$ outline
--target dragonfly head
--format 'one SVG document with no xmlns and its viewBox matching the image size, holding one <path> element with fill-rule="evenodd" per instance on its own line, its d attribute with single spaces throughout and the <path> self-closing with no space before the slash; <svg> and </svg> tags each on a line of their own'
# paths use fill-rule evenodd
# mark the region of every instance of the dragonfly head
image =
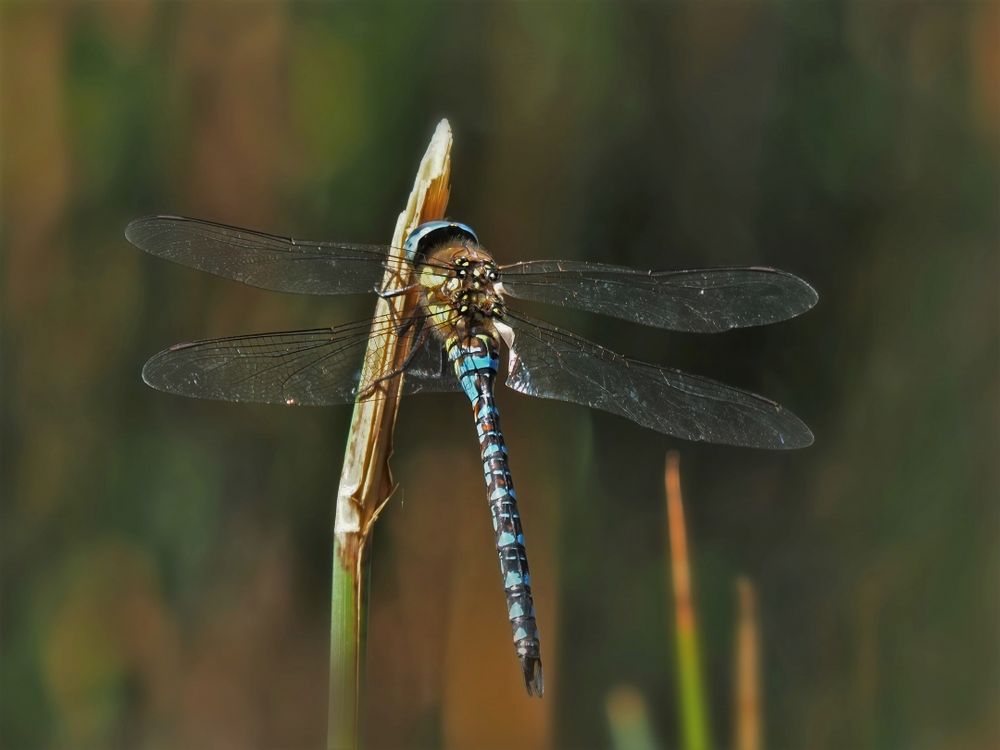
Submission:
<svg viewBox="0 0 1000 750">
<path fill-rule="evenodd" d="M 423 270 L 420 276 L 429 303 L 442 305 L 469 320 L 480 320 L 484 318 L 501 317 L 504 312 L 504 305 L 500 284 L 500 271 L 491 255 L 477 244 L 453 239 L 431 249 L 425 257 Z"/>
</svg>

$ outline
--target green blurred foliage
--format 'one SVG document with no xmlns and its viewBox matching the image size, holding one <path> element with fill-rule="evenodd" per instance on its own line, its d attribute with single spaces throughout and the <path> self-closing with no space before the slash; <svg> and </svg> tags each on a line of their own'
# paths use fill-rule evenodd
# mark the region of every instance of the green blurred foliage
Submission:
<svg viewBox="0 0 1000 750">
<path fill-rule="evenodd" d="M 146 356 L 176 340 L 361 319 L 371 301 L 297 298 L 252 290 L 142 256 L 121 237 L 128 218 L 171 211 L 306 237 L 386 242 L 434 123 L 446 115 L 456 134 L 451 215 L 473 224 L 502 261 L 562 256 L 657 268 L 766 263 L 802 274 L 822 295 L 817 309 L 787 324 L 711 337 L 668 334 L 563 311 L 538 313 L 633 355 L 676 365 L 766 393 L 803 415 L 818 437 L 814 447 L 790 455 L 679 443 L 601 413 L 500 394 L 536 580 L 548 690 L 543 702 L 526 700 L 510 649 L 467 405 L 445 396 L 416 397 L 402 408 L 393 463 L 402 488 L 376 530 L 366 727 L 370 747 L 609 747 L 604 701 L 616 684 L 635 685 L 645 698 L 654 737 L 677 740 L 661 477 L 665 449 L 681 450 L 703 656 L 717 738 L 729 737 L 734 578 L 749 575 L 759 592 L 768 747 L 982 748 L 1000 743 L 998 720 L 998 281 L 999 7 L 995 2 L 497 3 L 62 2 L 15 0 L 0 5 L 3 277 L 0 556 L 0 742 L 5 748 L 314 747 L 323 744 L 332 505 L 349 413 L 189 402 L 145 389 L 137 373 Z"/>
</svg>

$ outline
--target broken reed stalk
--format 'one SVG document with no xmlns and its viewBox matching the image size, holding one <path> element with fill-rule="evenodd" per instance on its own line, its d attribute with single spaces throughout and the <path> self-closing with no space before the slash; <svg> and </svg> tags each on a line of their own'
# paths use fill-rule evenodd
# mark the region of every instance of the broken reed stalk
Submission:
<svg viewBox="0 0 1000 750">
<path fill-rule="evenodd" d="M 388 462 L 392 451 L 392 438 L 402 383 L 402 376 L 383 381 L 374 394 L 355 403 L 336 502 L 331 607 L 331 638 L 328 731 L 328 750 L 353 750 L 358 746 L 360 706 L 363 676 L 367 610 L 368 543 L 375 519 L 394 489 Z M 408 233 L 421 223 L 443 218 L 449 195 L 451 130 L 447 120 L 440 121 L 420 165 L 406 208 L 399 216 L 393 237 L 391 261 L 404 258 L 403 244 Z M 375 323 L 365 356 L 361 382 L 378 382 L 379 377 L 399 370 L 414 341 L 412 328 L 401 336 Z M 399 319 L 414 301 L 411 293 L 387 299 L 379 297 L 375 309 L 376 321 L 393 312 Z M 390 262 L 383 281 L 383 289 L 403 288 L 410 280 L 402 277 L 408 264 Z"/>
<path fill-rule="evenodd" d="M 675 629 L 679 696 L 683 743 L 684 750 L 707 750 L 711 744 L 700 663 L 697 625 L 692 597 L 686 533 L 680 485 L 679 458 L 676 450 L 667 453 L 665 477 L 670 555 L 676 625 Z"/>
<path fill-rule="evenodd" d="M 760 651 L 758 619 L 755 588 L 749 579 L 741 576 L 737 581 L 738 615 L 735 640 L 734 710 L 735 714 L 733 746 L 735 750 L 760 750 L 763 734 L 760 683 Z"/>
</svg>

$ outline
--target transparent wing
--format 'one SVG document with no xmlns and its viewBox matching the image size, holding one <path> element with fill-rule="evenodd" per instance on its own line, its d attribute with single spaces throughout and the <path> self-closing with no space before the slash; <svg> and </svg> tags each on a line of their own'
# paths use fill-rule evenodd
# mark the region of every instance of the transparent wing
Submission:
<svg viewBox="0 0 1000 750">
<path fill-rule="evenodd" d="M 510 311 L 504 320 L 511 328 L 507 385 L 524 394 L 582 404 L 625 417 L 641 425 L 669 435 L 691 440 L 763 448 L 795 448 L 810 445 L 814 439 L 808 427 L 792 413 L 763 397 L 698 376 L 629 359 L 570 333 Z"/>
<path fill-rule="evenodd" d="M 387 317 L 375 324 L 370 320 L 332 328 L 239 336 L 176 345 L 153 356 L 143 367 L 143 380 L 156 389 L 185 396 L 226 401 L 299 405 L 333 405 L 353 402 L 359 392 L 371 384 L 360 384 L 363 360 L 370 336 L 388 335 L 398 324 Z M 408 365 L 403 391 L 412 393 L 455 390 L 458 386 L 454 375 L 440 367 L 439 340 L 428 335 Z M 379 398 L 381 392 L 375 391 L 370 397 Z"/>
<path fill-rule="evenodd" d="M 201 220 L 172 216 L 154 216 L 133 220 L 125 230 L 125 237 L 141 250 L 177 263 L 257 287 L 284 292 L 327 295 L 372 292 L 376 285 L 381 285 L 386 268 L 406 265 L 406 261 L 396 261 L 390 258 L 388 246 L 349 244 L 297 240 Z"/>
<path fill-rule="evenodd" d="M 502 267 L 503 289 L 512 297 L 585 310 L 661 328 L 702 333 L 718 332 L 736 328 L 769 324 L 797 316 L 814 306 L 819 296 L 808 283 L 793 275 L 776 269 L 752 267 L 656 272 L 592 263 L 568 261 L 531 261 Z"/>
<path fill-rule="evenodd" d="M 406 369 L 403 390 L 404 394 L 452 392 L 460 392 L 462 388 L 440 340 L 433 336 L 429 336 L 414 354 Z"/>
</svg>

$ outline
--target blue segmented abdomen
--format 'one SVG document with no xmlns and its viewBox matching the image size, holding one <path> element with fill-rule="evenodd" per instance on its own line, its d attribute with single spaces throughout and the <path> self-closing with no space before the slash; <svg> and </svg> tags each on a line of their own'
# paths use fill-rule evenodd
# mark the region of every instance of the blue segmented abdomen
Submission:
<svg viewBox="0 0 1000 750">
<path fill-rule="evenodd" d="M 527 691 L 531 695 L 542 696 L 543 682 L 539 641 L 531 590 L 531 583 L 520 517 L 517 509 L 516 496 L 508 464 L 507 449 L 500 427 L 493 389 L 499 362 L 497 341 L 489 332 L 481 330 L 463 339 L 451 338 L 446 344 L 447 351 L 463 390 L 472 402 L 496 544 L 516 653 L 520 661 Z"/>
</svg>

